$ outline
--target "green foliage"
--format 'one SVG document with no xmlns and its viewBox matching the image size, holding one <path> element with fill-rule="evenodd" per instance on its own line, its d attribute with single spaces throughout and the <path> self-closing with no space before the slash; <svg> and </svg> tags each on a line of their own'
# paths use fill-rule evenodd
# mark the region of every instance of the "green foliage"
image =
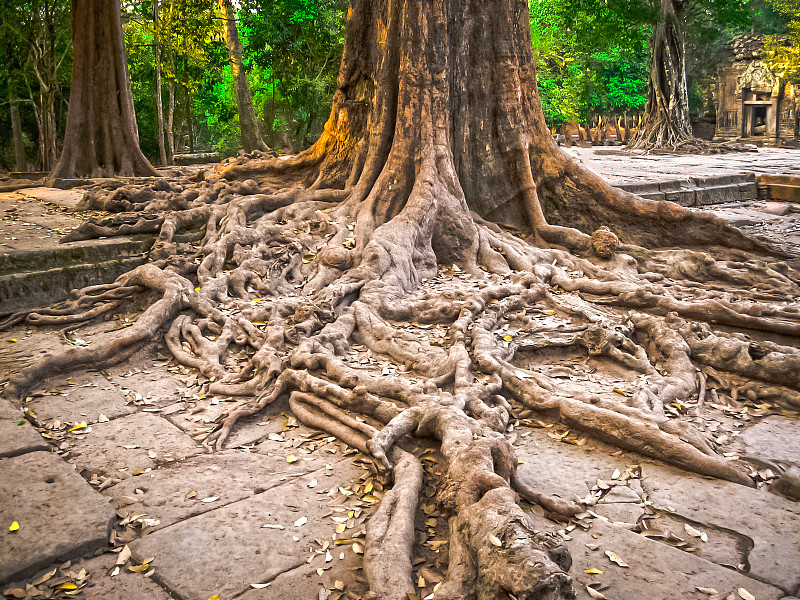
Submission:
<svg viewBox="0 0 800 600">
<path fill-rule="evenodd" d="M 280 147 L 284 145 L 306 147 L 318 137 L 328 116 L 343 46 L 346 0 L 243 0 L 240 15 L 240 32 L 245 50 L 245 61 L 255 67 L 251 70 L 256 76 L 251 80 L 256 107 L 261 107 L 268 145 Z"/>
<path fill-rule="evenodd" d="M 652 17 L 652 7 L 645 2 L 623 2 L 595 0 L 530 0 L 532 41 L 537 62 L 539 87 L 546 120 L 550 126 L 558 126 L 566 121 L 586 122 L 592 113 L 619 114 L 641 111 L 646 101 L 647 47 L 650 31 L 644 23 Z"/>
<path fill-rule="evenodd" d="M 787 27 L 789 36 L 769 36 L 766 43 L 766 58 L 777 74 L 794 82 L 800 82 L 800 0 L 769 0 L 773 8 L 788 20 Z"/>
</svg>

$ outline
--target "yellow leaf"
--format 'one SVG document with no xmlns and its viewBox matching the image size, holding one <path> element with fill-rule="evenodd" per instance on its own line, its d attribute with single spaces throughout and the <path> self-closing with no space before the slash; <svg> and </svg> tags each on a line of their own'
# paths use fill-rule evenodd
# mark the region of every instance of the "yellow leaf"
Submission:
<svg viewBox="0 0 800 600">
<path fill-rule="evenodd" d="M 602 574 L 605 572 L 604 571 L 594 568 L 592 568 L 584 571 L 587 574 Z"/>
<path fill-rule="evenodd" d="M 368 482 L 364 489 L 364 492 L 368 494 L 373 490 L 373 484 L 370 480 L 370 482 Z"/>
<path fill-rule="evenodd" d="M 363 500 L 367 502 L 372 503 L 379 502 L 380 499 L 376 496 L 369 494 L 362 497 Z"/>
<path fill-rule="evenodd" d="M 294 455 L 289 455 L 285 458 L 288 463 L 292 463 L 297 461 L 299 459 Z"/>
<path fill-rule="evenodd" d="M 354 553 L 359 554 L 363 554 L 363 548 L 360 544 L 356 543 L 353 543 L 352 546 Z"/>
<path fill-rule="evenodd" d="M 15 338 L 9 338 L 8 337 L 7 342 L 12 343 L 16 343 L 17 341 L 17 339 Z"/>
<path fill-rule="evenodd" d="M 20 528 L 19 522 L 15 521 L 10 525 L 9 530 L 10 532 L 14 532 L 19 530 Z"/>
<path fill-rule="evenodd" d="M 202 289 L 199 287 L 195 287 L 194 289 L 195 291 L 199 291 Z"/>
<path fill-rule="evenodd" d="M 70 582 L 65 582 L 55 587 L 57 588 L 54 589 L 69 590 L 73 590 L 77 589 L 78 586 L 74 583 Z"/>
<path fill-rule="evenodd" d="M 266 322 L 262 320 L 255 320 L 257 321 L 252 321 L 252 324 L 255 325 L 266 325 Z"/>
<path fill-rule="evenodd" d="M 551 309 L 546 309 L 542 311 L 545 314 L 552 315 L 556 313 L 556 311 Z"/>
<path fill-rule="evenodd" d="M 214 595 L 207 600 L 220 600 L 220 597 L 216 594 Z"/>
<path fill-rule="evenodd" d="M 508 335 L 507 335 L 503 337 L 503 340 L 509 342 L 513 341 L 513 340 L 512 336 Z"/>
<path fill-rule="evenodd" d="M 619 388 L 614 388 L 613 390 L 614 392 L 623 396 L 627 396 L 627 395 L 624 391 Z"/>
<path fill-rule="evenodd" d="M 343 533 L 344 532 L 346 528 L 346 524 L 345 523 L 341 523 L 337 525 L 336 529 L 336 533 L 339 534 Z"/>
<path fill-rule="evenodd" d="M 68 429 L 68 432 L 70 432 L 86 428 L 87 427 L 87 423 L 88 422 L 84 421 L 80 423 L 79 423 Z"/>
</svg>

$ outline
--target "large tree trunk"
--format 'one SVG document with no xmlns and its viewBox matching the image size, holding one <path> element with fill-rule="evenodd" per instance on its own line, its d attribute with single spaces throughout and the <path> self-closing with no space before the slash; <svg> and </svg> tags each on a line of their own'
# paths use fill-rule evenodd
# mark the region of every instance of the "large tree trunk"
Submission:
<svg viewBox="0 0 800 600">
<path fill-rule="evenodd" d="M 159 151 L 162 166 L 168 164 L 168 160 L 164 137 L 164 122 L 162 96 L 161 81 L 161 56 L 159 40 L 159 0 L 154 0 L 153 6 L 154 20 L 154 59 L 156 74 L 155 88 L 156 96 L 156 107 Z"/>
<path fill-rule="evenodd" d="M 72 38 L 74 51 L 70 101 L 63 150 L 59 163 L 52 172 L 53 177 L 68 178 L 86 176 L 138 175 L 157 176 L 157 172 L 141 152 L 130 83 L 118 2 L 95 2 L 91 0 L 72 0 Z"/>
<path fill-rule="evenodd" d="M 145 288 L 159 296 L 129 328 L 38 361 L 9 381 L 5 394 L 17 399 L 46 377 L 83 366 L 118 363 L 166 329 L 165 343 L 177 361 L 207 376 L 208 394 L 242 397 L 204 442 L 220 449 L 236 423 L 283 396 L 300 422 L 325 430 L 370 456 L 394 481 L 367 530 L 364 569 L 374 598 L 392 600 L 415 593 L 412 556 L 421 475 L 419 459 L 397 445 L 417 436 L 439 440 L 443 467 L 437 502 L 449 524 L 448 575 L 435 597 L 447 600 L 552 600 L 575 597 L 567 572 L 572 562 L 560 537 L 543 532 L 548 523 L 521 510 L 519 497 L 540 504 L 550 515 L 573 516 L 583 509 L 572 502 L 543 496 L 518 477 L 516 455 L 505 433 L 514 411 L 526 407 L 607 442 L 695 472 L 752 486 L 747 467 L 721 457 L 689 422 L 667 418 L 664 407 L 687 402 L 698 388 L 695 358 L 720 369 L 797 383 L 800 355 L 793 349 L 772 343 L 773 356 L 751 360 L 743 339 L 687 320 L 800 336 L 800 318 L 789 304 L 800 292 L 800 273 L 751 253 L 766 248 L 713 216 L 621 192 L 574 164 L 555 144 L 544 122 L 535 80 L 526 0 L 352 0 L 337 90 L 323 135 L 312 148 L 286 160 L 233 158 L 167 197 L 141 188 L 87 196 L 86 208 L 158 213 L 131 226 L 130 215 L 79 228 L 69 238 L 158 230 L 148 263 L 121 277 L 114 285 L 84 290 L 73 299 L 76 314 L 14 315 L 12 319 L 62 323 L 88 319 Z M 624 397 L 611 387 L 595 393 L 523 366 L 514 336 L 499 333 L 511 329 L 537 349 L 575 350 L 575 356 L 601 356 L 630 371 L 636 390 Z M 395 367 L 394 373 L 354 368 L 355 342 Z M 709 253 L 680 249 L 650 251 L 633 243 L 722 245 L 717 262 Z M 176 240 L 176 231 L 205 228 L 200 248 Z M 442 326 L 447 334 L 435 344 L 414 327 Z M 764 302 L 741 302 L 738 289 L 757 289 Z M 530 237 L 524 241 L 480 216 L 506 223 Z M 696 281 L 724 282 L 712 298 Z M 229 352 L 248 357 L 246 366 L 227 360 Z"/>
<path fill-rule="evenodd" d="M 230 0 L 220 0 L 224 21 L 224 35 L 229 54 L 234 82 L 242 145 L 245 152 L 256 150 L 266 151 L 268 149 L 261 137 L 256 119 L 249 85 L 243 62 L 243 49 L 239 38 L 234 9 Z"/>
<path fill-rule="evenodd" d="M 661 8 L 659 21 L 653 33 L 651 44 L 652 54 L 648 85 L 648 96 L 644 120 L 636 136 L 628 146 L 632 149 L 650 150 L 657 149 L 677 149 L 694 139 L 690 120 L 689 111 L 684 41 L 680 26 L 678 7 L 684 3 L 674 0 L 661 0 Z"/>
<path fill-rule="evenodd" d="M 9 81 L 9 102 L 15 162 L 15 170 L 20 171 L 27 171 L 27 163 L 23 136 L 19 108 L 19 100 L 15 94 L 11 83 Z"/>
</svg>

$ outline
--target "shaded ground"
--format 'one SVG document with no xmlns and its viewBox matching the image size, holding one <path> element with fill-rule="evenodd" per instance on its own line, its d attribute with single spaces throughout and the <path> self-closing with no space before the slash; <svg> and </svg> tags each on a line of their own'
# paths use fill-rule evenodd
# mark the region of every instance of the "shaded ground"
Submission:
<svg viewBox="0 0 800 600">
<path fill-rule="evenodd" d="M 26 400 L 26 414 L 3 398 L 0 403 L 0 580 L 9 597 L 65 597 L 138 599 L 281 598 L 363 598 L 366 588 L 360 567 L 365 525 L 384 489 L 366 457 L 328 436 L 299 425 L 281 399 L 257 416 L 237 424 L 224 452 L 205 454 L 198 442 L 234 403 L 232 399 L 207 393 L 207 379 L 175 363 L 158 343 L 118 367 L 46 380 Z M 762 401 L 714 391 L 703 407 L 671 406 L 672 417 L 693 423 L 727 459 L 746 459 L 760 483 L 758 490 L 688 473 L 596 441 L 517 407 L 508 432 L 520 461 L 519 476 L 543 493 L 583 501 L 587 510 L 570 523 L 549 522 L 539 506 L 525 505 L 537 525 L 562 533 L 574 560 L 571 572 L 579 598 L 741 598 L 776 599 L 800 594 L 800 504 L 789 498 L 798 491 L 781 472 L 800 467 L 800 414 Z M 548 373 L 566 387 L 630 393 L 639 382 L 614 363 L 573 349 L 540 353 L 523 351 L 531 337 L 520 323 L 508 322 L 495 333 L 520 345 L 519 366 Z M 415 450 L 426 470 L 417 525 L 415 577 L 420 597 L 428 597 L 445 575 L 447 563 L 446 522 L 434 500 L 440 457 L 422 441 Z M 45 351 L 68 344 L 91 345 L 94 334 L 127 328 L 137 315 L 136 306 L 72 334 L 49 328 L 17 327 L 0 335 L 0 379 L 5 379 Z M 770 202 L 716 206 L 712 209 L 739 226 L 799 246 L 800 215 Z M 28 240 L 50 240 L 78 224 L 72 215 L 31 199 L 31 191 L 15 200 Z M 424 284 L 419 291 L 478 290 L 478 281 L 450 268 Z M 356 345 L 345 359 L 351 366 L 376 375 L 391 375 L 396 366 Z M 404 330 L 434 345 L 446 335 L 446 327 L 407 323 Z M 569 331 L 570 320 L 538 310 L 531 318 Z"/>
</svg>

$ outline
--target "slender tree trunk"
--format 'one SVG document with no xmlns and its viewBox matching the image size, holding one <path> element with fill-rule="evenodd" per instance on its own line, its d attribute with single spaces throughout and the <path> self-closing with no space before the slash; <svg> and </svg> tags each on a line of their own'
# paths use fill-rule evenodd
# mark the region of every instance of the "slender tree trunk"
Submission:
<svg viewBox="0 0 800 600">
<path fill-rule="evenodd" d="M 13 87 L 9 82 L 9 95 L 10 113 L 12 128 L 12 133 L 15 161 L 15 170 L 20 171 L 27 171 L 27 163 L 20 117 L 19 106 L 19 101 L 14 92 Z"/>
<path fill-rule="evenodd" d="M 141 152 L 132 96 L 118 2 L 95 2 L 91 0 L 72 0 L 72 37 L 74 51 L 70 101 L 62 156 L 52 175 L 56 177 L 69 178 L 79 176 L 145 175 L 158 176 L 157 172 Z"/>
<path fill-rule="evenodd" d="M 190 153 L 194 153 L 194 139 L 191 104 L 191 98 L 188 85 L 184 85 L 185 97 L 185 117 L 188 139 L 188 148 Z"/>
<path fill-rule="evenodd" d="M 156 94 L 156 104 L 159 153 L 162 166 L 168 164 L 168 159 L 165 145 L 164 134 L 164 123 L 161 82 L 161 68 L 159 36 L 159 0 L 154 0 L 153 7 L 155 36 L 154 37 L 154 59 L 156 74 L 155 88 Z"/>
<path fill-rule="evenodd" d="M 684 41 L 680 27 L 679 10 L 680 3 L 675 0 L 661 0 L 661 11 L 660 18 L 652 37 L 652 54 L 648 85 L 647 105 L 643 124 L 628 147 L 635 149 L 651 150 L 660 148 L 675 149 L 694 139 L 690 122 L 686 73 Z"/>
<path fill-rule="evenodd" d="M 243 63 L 243 52 L 237 29 L 234 9 L 230 0 L 219 0 L 225 21 L 224 32 L 225 39 L 229 54 L 234 80 L 242 146 L 246 153 L 255 150 L 269 150 L 260 135 L 254 109 L 249 85 Z"/>
<path fill-rule="evenodd" d="M 168 164 L 173 164 L 175 151 L 174 121 L 175 105 L 175 87 L 174 83 L 175 77 L 175 67 L 174 56 L 170 49 L 170 65 L 172 71 L 168 86 L 168 108 L 166 128 L 167 138 Z"/>
</svg>

